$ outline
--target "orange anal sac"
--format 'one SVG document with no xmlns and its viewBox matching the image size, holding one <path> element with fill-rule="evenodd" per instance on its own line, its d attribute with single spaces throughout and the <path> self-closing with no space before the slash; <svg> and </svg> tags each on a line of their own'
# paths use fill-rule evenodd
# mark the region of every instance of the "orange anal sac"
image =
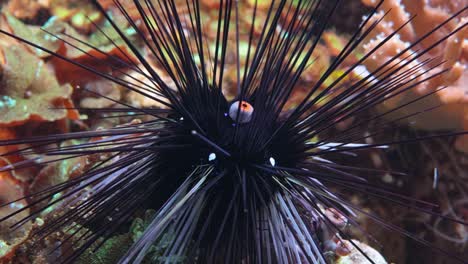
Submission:
<svg viewBox="0 0 468 264">
<path fill-rule="evenodd" d="M 232 103 L 229 109 L 229 115 L 233 121 L 237 122 L 241 124 L 250 122 L 251 119 L 253 114 L 254 110 L 253 106 L 249 103 L 245 101 L 234 101 L 236 102 Z"/>
</svg>

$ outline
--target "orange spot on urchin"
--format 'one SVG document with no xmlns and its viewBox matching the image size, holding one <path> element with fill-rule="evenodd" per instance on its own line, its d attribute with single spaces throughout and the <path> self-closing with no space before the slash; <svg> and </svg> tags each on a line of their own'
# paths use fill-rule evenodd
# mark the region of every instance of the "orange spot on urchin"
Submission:
<svg viewBox="0 0 468 264">
<path fill-rule="evenodd" d="M 252 105 L 246 101 L 241 100 L 243 101 L 237 101 L 232 104 L 229 109 L 229 116 L 230 116 L 232 120 L 236 121 L 239 123 L 245 123 L 250 122 L 251 119 L 254 111 L 254 109 Z"/>
<path fill-rule="evenodd" d="M 243 111 L 249 112 L 253 112 L 253 108 L 251 104 L 245 101 L 241 101 L 241 105 L 240 110 Z"/>
</svg>

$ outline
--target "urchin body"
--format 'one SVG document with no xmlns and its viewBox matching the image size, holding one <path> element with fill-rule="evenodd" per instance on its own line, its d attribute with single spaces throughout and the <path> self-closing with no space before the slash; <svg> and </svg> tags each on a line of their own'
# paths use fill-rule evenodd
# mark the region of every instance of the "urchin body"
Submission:
<svg viewBox="0 0 468 264">
<path fill-rule="evenodd" d="M 281 126 L 281 121 L 257 114 L 253 105 L 245 100 L 229 103 L 223 96 L 221 100 L 218 94 L 213 93 L 213 97 L 208 96 L 203 100 L 190 101 L 191 97 L 197 99 L 197 95 L 187 94 L 184 105 L 191 114 L 188 116 L 168 115 L 175 123 L 166 124 L 167 135 L 178 135 L 174 139 L 163 143 L 154 143 L 158 146 L 171 145 L 184 146 L 178 149 L 159 150 L 154 159 L 155 166 L 153 170 L 158 179 L 164 179 L 168 182 L 160 184 L 171 190 L 162 192 L 157 187 L 149 198 L 150 206 L 158 210 L 190 178 L 205 177 L 203 186 L 205 194 L 197 198 L 202 205 L 196 209 L 199 218 L 193 218 L 193 241 L 201 243 L 192 249 L 191 261 L 198 259 L 199 263 L 222 261 L 230 261 L 243 255 L 246 260 L 252 258 L 248 244 L 258 240 L 263 232 L 267 239 L 256 248 L 260 260 L 262 255 L 269 255 L 262 251 L 273 249 L 267 230 L 269 229 L 266 215 L 277 196 L 287 195 L 284 186 L 290 184 L 286 178 L 270 172 L 277 166 L 294 167 L 297 162 L 295 150 L 305 146 L 291 142 L 282 132 L 273 137 L 273 132 Z M 200 182 L 192 181 L 187 188 L 196 186 Z M 193 209 L 188 207 L 183 210 L 189 211 Z M 265 115 L 271 112 L 263 110 Z M 309 229 L 311 223 L 307 223 Z"/>
</svg>

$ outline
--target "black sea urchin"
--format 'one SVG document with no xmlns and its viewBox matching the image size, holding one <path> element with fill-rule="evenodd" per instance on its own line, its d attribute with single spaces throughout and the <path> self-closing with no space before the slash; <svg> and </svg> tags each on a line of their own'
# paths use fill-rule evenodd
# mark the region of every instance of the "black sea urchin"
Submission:
<svg viewBox="0 0 468 264">
<path fill-rule="evenodd" d="M 342 227 L 347 222 L 356 226 L 354 212 L 364 213 L 386 229 L 412 235 L 364 211 L 331 191 L 330 187 L 348 189 L 385 199 L 436 215 L 431 205 L 377 187 L 355 172 L 363 168 L 342 165 L 332 162 L 329 155 L 429 139 L 429 137 L 374 144 L 359 144 L 365 138 L 358 133 L 368 121 L 379 121 L 383 130 L 392 123 L 381 118 L 397 110 L 392 109 L 360 121 L 339 134 L 321 135 L 333 126 L 444 73 L 430 71 L 443 64 L 441 58 L 426 58 L 429 51 L 466 26 L 465 24 L 417 52 L 412 49 L 445 24 L 467 12 L 465 8 L 396 55 L 387 64 L 346 86 L 340 85 L 342 80 L 405 26 L 399 28 L 335 80 L 323 87 L 327 79 L 360 44 L 381 20 L 364 22 L 329 67 L 293 108 L 287 107 L 300 76 L 309 65 L 312 53 L 319 42 L 331 16 L 340 5 L 339 1 L 271 1 L 263 21 L 261 35 L 254 34 L 259 3 L 255 1 L 250 28 L 239 28 L 239 1 L 220 0 L 218 5 L 215 43 L 208 43 L 204 30 L 199 1 L 132 1 L 144 25 L 138 25 L 120 1 L 113 1 L 149 52 L 147 57 L 95 0 L 94 3 L 134 55 L 109 58 L 107 66 L 118 72 L 117 64 L 131 68 L 136 75 L 118 75 L 98 70 L 96 65 L 103 62 L 89 54 L 96 64 L 80 63 L 6 31 L 2 33 L 35 47 L 160 103 L 161 108 L 137 108 L 117 100 L 122 108 L 90 109 L 96 111 L 133 112 L 148 119 L 108 129 L 2 141 L 0 145 L 32 144 L 44 153 L 37 159 L 3 167 L 7 170 L 89 155 L 99 155 L 101 159 L 92 167 L 77 177 L 29 196 L 32 202 L 26 207 L 36 209 L 14 226 L 19 226 L 55 204 L 59 205 L 47 222 L 34 234 L 41 239 L 58 230 L 68 229 L 68 234 L 62 241 L 72 241 L 77 249 L 64 255 L 62 262 L 72 262 L 88 248 L 98 248 L 132 217 L 141 206 L 156 209 L 156 215 L 137 242 L 121 257 L 121 263 L 140 263 L 152 246 L 160 241 L 165 233 L 171 234 L 161 262 L 170 263 L 175 255 L 190 263 L 325 263 L 324 249 L 327 245 L 323 230 L 344 238 Z M 223 93 L 227 49 L 236 49 L 237 93 L 234 100 L 228 100 Z M 240 38 L 248 39 L 245 62 L 240 65 Z M 63 146 L 52 145 L 69 139 L 93 139 L 77 145 Z M 78 49 L 79 40 L 58 34 L 53 36 Z M 159 64 L 170 81 L 155 70 L 153 64 Z M 435 91 L 408 102 L 400 108 L 432 95 Z M 4 217 L 1 221 L 21 212 L 24 208 Z M 407 65 L 417 62 L 416 67 L 405 71 Z M 419 113 L 412 113 L 393 120 L 408 118 Z M 96 53 L 104 53 L 96 47 L 92 47 Z M 19 152 L 27 152 L 32 148 L 22 148 Z M 420 242 L 429 245 L 426 241 L 413 237 Z"/>
</svg>

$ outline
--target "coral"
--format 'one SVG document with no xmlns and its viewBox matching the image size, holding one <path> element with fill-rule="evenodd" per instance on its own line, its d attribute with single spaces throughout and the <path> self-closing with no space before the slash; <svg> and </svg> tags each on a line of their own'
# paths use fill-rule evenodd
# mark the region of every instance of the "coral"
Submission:
<svg viewBox="0 0 468 264">
<path fill-rule="evenodd" d="M 64 108 L 74 106 L 71 100 L 71 96 L 73 89 L 68 85 L 60 85 L 53 73 L 37 55 L 32 53 L 23 45 L 18 45 L 13 41 L 8 41 L 2 38 L 0 41 L 0 70 L 1 74 L 0 79 L 0 126 L 15 126 L 23 124 L 28 120 L 39 121 L 54 121 L 66 118 L 76 119 L 77 115 L 74 111 L 70 111 L 63 109 L 52 109 L 55 108 Z M 8 15 L 3 14 L 1 18 L 2 22 L 10 22 L 15 20 L 9 19 Z M 13 28 L 9 23 L 3 24 L 1 26 Z"/>
<path fill-rule="evenodd" d="M 127 92 L 125 98 L 128 103 L 135 107 L 142 108 L 148 108 L 153 107 L 162 109 L 166 109 L 167 106 L 153 99 L 138 92 L 137 91 L 143 92 L 150 95 L 154 98 L 157 98 L 162 101 L 167 102 L 168 100 L 162 96 L 157 94 L 155 91 L 144 91 L 140 88 L 136 87 L 136 91 L 131 91 Z M 123 78 L 126 81 L 132 81 L 132 79 L 139 78 L 143 82 L 145 86 L 149 87 L 151 80 L 132 70 L 128 71 L 128 75 Z M 164 75 L 164 72 L 155 66 L 154 68 L 157 73 L 169 84 L 175 89 L 176 88 L 174 82 L 166 75 Z M 149 74 L 146 70 L 144 74 Z M 137 66 L 141 67 L 142 65 Z"/>
<path fill-rule="evenodd" d="M 434 91 L 440 89 L 434 96 L 430 96 L 406 107 L 397 113 L 399 117 L 420 111 L 428 110 L 432 106 L 441 105 L 438 110 L 420 114 L 408 121 L 416 128 L 430 131 L 439 130 L 468 130 L 468 73 L 467 69 L 468 53 L 468 27 L 464 27 L 441 44 L 433 48 L 429 53 L 430 57 L 435 57 L 439 59 L 426 64 L 418 71 L 413 72 L 421 75 L 416 81 L 423 80 L 433 73 L 448 70 L 437 77 L 419 84 L 410 91 L 389 100 L 385 104 L 384 109 L 392 109 L 408 102 L 416 98 Z M 384 38 L 391 34 L 417 13 L 415 17 L 375 53 L 363 63 L 370 72 L 383 65 L 388 69 L 396 64 L 404 62 L 405 57 L 411 58 L 413 52 L 421 51 L 450 32 L 458 28 L 465 26 L 468 20 L 466 11 L 456 20 L 451 21 L 422 41 L 412 49 L 404 53 L 400 58 L 389 63 L 390 59 L 416 41 L 452 15 L 457 10 L 462 9 L 467 2 L 462 0 L 452 1 L 424 0 L 387 0 L 380 8 L 380 13 L 373 20 L 384 19 L 376 26 L 376 30 L 367 37 L 367 42 L 364 46 L 364 53 L 368 53 Z M 462 136 L 457 141 L 456 145 L 459 150 L 468 152 L 468 136 Z M 427 57 L 423 56 L 408 64 L 402 71 L 416 69 Z M 374 0 L 362 0 L 366 5 L 375 6 L 378 1 Z M 437 66 L 440 61 L 444 63 Z M 387 10 L 388 14 L 383 16 Z"/>
<path fill-rule="evenodd" d="M 16 17 L 22 19 L 32 19 L 36 17 L 40 9 L 44 7 L 44 3 L 42 3 L 46 1 L 24 0 L 13 0 L 8 3 L 7 7 L 8 11 L 12 13 Z"/>
<path fill-rule="evenodd" d="M 341 256 L 336 260 L 335 264 L 365 264 L 370 263 L 366 257 L 366 256 L 370 259 L 376 264 L 387 264 L 387 262 L 379 252 L 373 248 L 366 244 L 360 242 L 356 240 L 351 240 L 356 246 L 352 245 L 350 241 L 343 240 L 337 251 L 343 251 L 347 252 Z M 356 247 L 363 251 L 366 255 L 365 257 Z M 337 253 L 339 256 L 338 252 Z"/>
<path fill-rule="evenodd" d="M 70 25 L 54 17 L 48 20 L 41 29 L 39 27 L 26 25 L 9 14 L 2 14 L 2 27 L 15 34 L 23 37 L 46 48 L 78 63 L 88 65 L 93 65 L 102 72 L 116 70 L 125 67 L 124 61 L 135 60 L 133 55 L 110 27 L 108 23 L 101 26 L 101 31 L 97 31 L 88 36 L 82 35 Z M 11 65 L 7 65 L 3 68 L 13 68 L 7 72 L 12 76 L 15 72 L 20 72 L 21 76 L 15 79 L 30 80 L 30 83 L 15 84 L 13 88 L 7 87 L 3 90 L 11 91 L 28 89 L 27 99 L 40 100 L 31 87 L 48 87 L 48 95 L 56 93 L 58 84 L 65 84 L 73 80 L 80 80 L 69 84 L 73 86 L 79 86 L 91 91 L 104 95 L 114 100 L 119 100 L 121 96 L 119 86 L 107 80 L 97 78 L 89 72 L 57 58 L 53 58 L 44 51 L 20 44 L 10 39 L 9 42 L 3 41 L 0 46 L 4 49 L 4 56 L 10 54 L 12 49 L 20 49 L 15 53 L 22 53 L 15 56 L 19 59 L 10 61 Z M 90 108 L 102 108 L 115 104 L 110 100 L 98 97 L 89 93 L 84 93 L 79 106 Z M 65 90 L 61 92 L 68 107 L 72 105 L 70 98 L 73 91 L 70 86 L 64 85 L 58 89 Z M 48 78 L 47 81 L 52 82 L 45 85 L 32 77 L 30 73 L 36 71 L 41 73 L 40 77 Z M 14 104 L 9 108 L 14 109 L 14 105 L 22 103 L 19 98 L 5 97 L 6 103 Z M 47 121 L 62 119 L 62 117 L 54 116 L 60 114 L 60 111 L 54 110 Z M 26 71 L 18 71 L 17 67 L 23 63 L 29 66 Z M 78 118 L 78 112 L 68 111 L 69 117 Z M 51 36 L 48 32 L 58 35 L 61 39 Z M 4 74 L 2 79 L 14 78 Z M 121 58 L 120 62 L 115 58 Z M 82 43 L 89 43 L 88 46 Z M 22 52 L 27 50 L 30 52 Z"/>
<path fill-rule="evenodd" d="M 13 33 L 19 36 L 26 38 L 32 42 L 40 44 L 42 46 L 46 47 L 50 50 L 55 52 L 58 51 L 61 46 L 61 42 L 57 39 L 49 36 L 45 32 L 40 30 L 37 26 L 28 26 L 18 19 L 8 13 L 5 12 L 1 14 L 0 22 L 1 28 Z M 49 54 L 42 51 L 38 49 L 35 49 L 30 46 L 24 45 L 24 47 L 37 56 L 41 58 L 49 57 Z M 21 43 L 10 39 L 6 39 L 2 38 L 2 45 L 8 46 L 14 44 L 21 45 Z M 46 24 L 44 28 L 46 30 L 50 29 Z"/>
<path fill-rule="evenodd" d="M 12 229 L 9 227 L 23 218 L 29 216 L 29 209 L 27 209 L 14 217 L 0 223 L 0 264 L 11 258 L 16 247 L 27 239 L 32 227 L 31 223 L 29 221 L 24 225 L 21 226 L 17 229 Z M 5 202 L 15 200 L 24 197 L 23 188 L 19 182 L 13 178 L 9 172 L 0 172 L 0 204 L 4 204 Z M 27 205 L 26 201 L 21 200 L 0 208 L 0 218 L 1 218 Z"/>
<path fill-rule="evenodd" d="M 72 26 L 80 31 L 80 32 L 89 33 L 94 27 L 93 23 L 97 23 L 103 19 L 103 17 L 100 13 L 95 10 L 90 2 L 83 3 L 82 1 L 70 0 L 40 0 L 40 4 L 49 11 L 51 15 L 55 17 L 64 22 L 69 22 Z M 24 0 L 16 0 L 19 1 L 26 1 Z M 12 11 L 16 11 L 14 8 Z"/>
<path fill-rule="evenodd" d="M 77 263 L 107 264 L 116 263 L 124 252 L 136 241 L 142 236 L 145 230 L 152 221 L 152 217 L 155 215 L 155 211 L 150 209 L 145 211 L 141 217 L 137 217 L 133 220 L 127 233 L 114 236 L 105 241 L 99 249 L 95 251 L 91 248 L 85 251 L 83 255 L 78 259 Z M 147 264 L 156 263 L 162 263 L 166 261 L 170 263 L 184 263 L 184 256 L 173 256 L 169 258 L 161 257 L 169 245 L 168 241 L 172 240 L 173 234 L 169 232 L 150 248 L 146 257 L 144 258 L 143 263 Z"/>
<path fill-rule="evenodd" d="M 82 263 L 91 264 L 106 264 L 117 263 L 122 253 L 126 251 L 130 246 L 133 242 L 133 241 L 128 233 L 122 235 L 114 236 L 104 243 L 102 247 L 95 252 L 92 250 L 87 250 L 80 258 L 77 262 L 78 264 Z"/>
<path fill-rule="evenodd" d="M 46 69 L 43 65 L 43 61 L 28 52 L 22 46 L 3 46 L 1 49 L 1 67 L 2 72 L 0 96 L 0 125 L 7 126 L 13 126 L 22 124 L 28 120 L 47 121 L 53 121 L 62 119 L 68 116 L 68 110 L 56 110 L 51 108 L 63 108 L 72 105 L 70 98 L 73 89 L 68 85 L 60 86 L 51 72 Z M 19 104 L 23 107 L 14 107 Z"/>
<path fill-rule="evenodd" d="M 59 163 L 52 163 L 47 165 L 40 170 L 35 177 L 27 189 L 28 193 L 36 193 L 40 191 L 50 187 L 64 182 L 82 172 L 85 168 L 89 166 L 90 162 L 90 157 L 78 157 L 66 160 Z M 48 201 L 47 199 L 31 208 L 36 209 L 41 207 L 45 205 Z"/>
<path fill-rule="evenodd" d="M 101 96 L 91 96 L 83 98 L 80 102 L 80 106 L 84 108 L 104 108 L 109 107 L 115 104 L 115 102 L 121 100 L 121 94 L 119 85 L 115 84 L 115 83 L 108 80 L 101 79 L 96 81 L 87 83 L 84 88 L 89 91 L 93 92 L 100 95 L 104 95 L 110 99 L 104 98 Z"/>
<path fill-rule="evenodd" d="M 97 33 L 93 33 L 89 36 L 81 34 L 92 30 L 89 23 L 85 25 L 81 24 L 84 13 L 58 9 L 52 12 L 73 12 L 61 18 L 69 21 L 72 26 L 60 20 L 51 20 L 45 25 L 46 29 L 58 34 L 63 33 L 76 37 L 101 49 L 103 54 L 91 48 L 83 45 L 77 45 L 84 51 L 102 60 L 108 59 L 104 64 L 112 60 L 111 56 L 117 56 L 123 59 L 131 55 L 123 44 L 117 42 L 117 47 L 110 44 L 108 39 Z M 35 49 L 28 48 L 30 53 L 46 61 L 42 66 L 54 69 L 53 73 L 59 77 L 59 84 L 80 76 L 80 83 L 73 83 L 73 86 L 79 85 L 87 89 L 107 96 L 115 100 L 121 99 L 120 88 L 116 85 L 105 80 L 91 78 L 89 73 L 83 74 L 70 64 L 49 56 L 49 55 Z M 90 60 L 89 56 L 78 50 L 71 48 L 58 39 L 51 37 L 38 29 L 37 27 L 27 26 L 17 21 L 13 22 L 10 18 L 10 25 L 13 29 L 15 34 L 27 38 L 35 38 L 32 42 L 37 43 L 59 54 L 85 64 L 89 64 L 96 60 Z M 30 192 L 34 192 L 68 179 L 68 174 L 80 174 L 75 171 L 82 171 L 88 160 L 82 159 L 45 166 L 40 172 L 29 188 Z M 302 86 L 309 88 L 312 83 L 323 73 L 323 69 L 328 67 L 332 57 L 336 56 L 344 43 L 335 33 L 330 33 L 324 38 L 328 45 L 335 44 L 339 47 L 330 52 L 328 47 L 319 44 L 316 54 L 312 56 L 315 63 L 312 67 L 308 67 L 304 75 L 300 81 Z M 131 241 L 128 234 L 113 237 L 98 250 L 96 256 L 91 250 L 84 255 L 90 260 L 82 263 L 114 263 L 118 254 L 122 253 Z M 112 106 L 112 102 L 98 97 L 85 97 L 83 93 L 76 96 L 81 107 L 94 108 L 106 108 Z M 161 107 L 157 102 L 134 92 L 129 92 L 125 98 L 136 107 Z M 164 261 L 158 257 L 167 247 L 163 238 L 161 242 L 153 247 L 150 252 L 153 256 L 148 257 L 155 261 Z M 138 218 L 131 231 L 131 240 L 135 241 L 141 234 L 138 230 L 144 230 L 149 223 L 140 223 Z M 347 243 L 343 243 L 336 254 L 346 255 L 349 259 L 353 254 L 353 250 L 348 250 Z M 229 54 L 230 66 L 229 73 L 235 73 L 234 54 Z M 328 82 L 341 76 L 342 72 L 336 71 L 336 76 L 332 74 Z M 235 83 L 237 76 L 230 74 L 227 78 L 231 83 Z M 249 45 L 246 39 L 241 39 L 240 44 L 241 48 Z M 107 31 L 106 24 L 101 27 L 114 41 L 112 33 Z M 250 24 L 251 17 L 242 18 L 242 23 Z M 242 64 L 245 64 L 245 51 L 241 56 Z M 250 25 L 243 25 L 242 28 L 250 28 Z M 171 262 L 181 261 L 182 257 L 179 260 L 175 259 Z M 263 4 L 269 1 L 258 1 Z M 123 55 L 120 50 L 128 53 Z M 137 79 L 142 76 L 132 76 Z M 142 82 L 152 82 L 147 79 Z M 216 22 L 211 21 L 207 26 Z M 166 235 L 171 237 L 171 232 Z M 301 94 L 305 91 L 297 91 Z M 296 97 L 301 98 L 302 94 Z"/>
</svg>

